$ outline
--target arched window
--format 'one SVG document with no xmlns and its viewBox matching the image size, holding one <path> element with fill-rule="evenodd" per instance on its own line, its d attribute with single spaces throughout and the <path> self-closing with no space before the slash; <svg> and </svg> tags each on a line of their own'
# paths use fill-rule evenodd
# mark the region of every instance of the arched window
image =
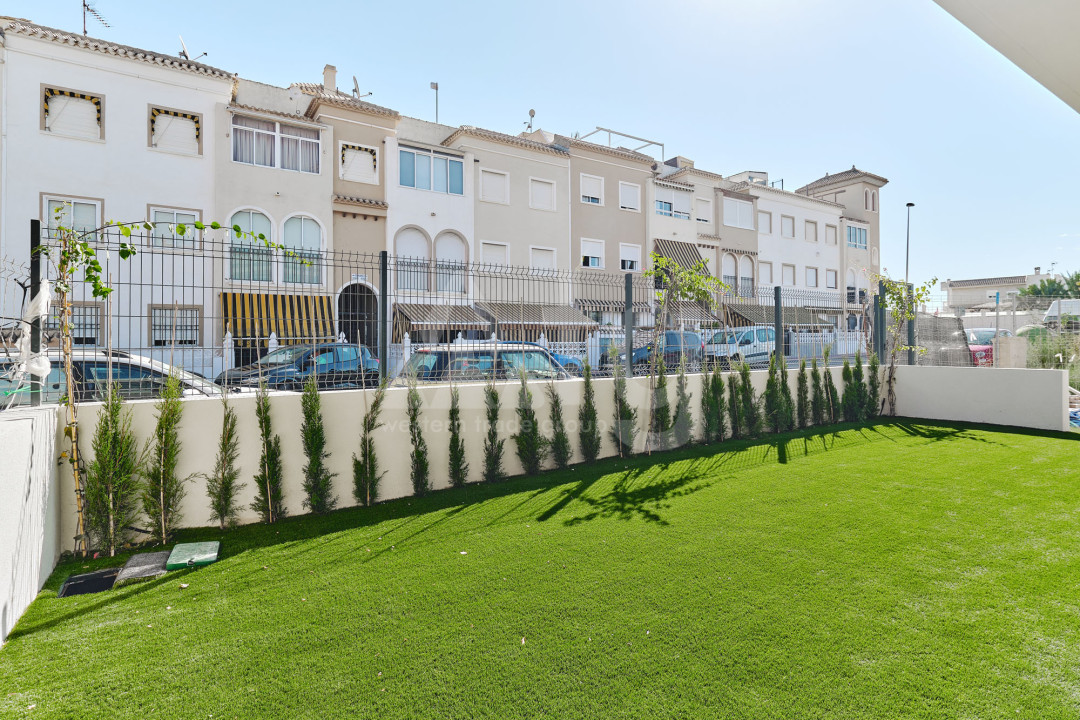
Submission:
<svg viewBox="0 0 1080 720">
<path fill-rule="evenodd" d="M 864 209 L 869 210 L 871 209 L 871 198 L 869 190 L 864 190 Z"/>
<path fill-rule="evenodd" d="M 267 282 L 271 280 L 271 249 L 260 240 L 252 240 L 251 235 L 263 236 L 268 243 L 273 241 L 270 219 L 261 212 L 254 210 L 242 210 L 235 213 L 230 220 L 230 226 L 239 226 L 243 234 L 238 236 L 231 232 L 230 263 L 230 278 L 233 280 Z"/>
<path fill-rule="evenodd" d="M 731 292 L 735 292 L 737 289 L 738 276 L 737 278 L 737 262 L 734 254 L 726 253 L 722 259 L 722 280 L 729 288 Z"/>
<path fill-rule="evenodd" d="M 321 227 L 314 219 L 304 216 L 295 216 L 286 220 L 284 225 L 283 244 L 285 248 L 284 265 L 284 282 L 289 283 L 316 284 L 321 283 L 322 255 L 322 236 Z"/>
<path fill-rule="evenodd" d="M 739 282 L 738 291 L 741 296 L 746 297 L 752 297 L 754 292 L 754 273 L 753 262 L 750 257 L 744 255 L 739 258 Z"/>
<path fill-rule="evenodd" d="M 395 253 L 397 257 L 397 286 L 399 290 L 413 290 L 428 291 L 428 279 L 429 245 L 427 237 L 419 230 L 415 228 L 404 228 L 398 232 L 395 238 Z"/>
<path fill-rule="evenodd" d="M 465 293 L 465 268 L 467 249 L 464 241 L 457 233 L 445 232 L 436 237 L 435 243 L 436 275 L 436 285 L 438 292 Z"/>
<path fill-rule="evenodd" d="M 876 190 L 871 191 L 871 210 L 875 212 L 877 211 L 877 194 Z"/>
<path fill-rule="evenodd" d="M 871 257 L 872 265 L 876 267 L 879 263 L 878 247 L 873 247 L 871 251 Z"/>
</svg>

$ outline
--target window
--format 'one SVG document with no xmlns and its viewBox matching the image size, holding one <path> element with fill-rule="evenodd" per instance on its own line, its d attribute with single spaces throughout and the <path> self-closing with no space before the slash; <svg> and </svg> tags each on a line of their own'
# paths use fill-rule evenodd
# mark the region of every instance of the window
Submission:
<svg viewBox="0 0 1080 720">
<path fill-rule="evenodd" d="M 759 284 L 764 285 L 773 285 L 773 268 L 771 262 L 759 262 L 758 269 Z"/>
<path fill-rule="evenodd" d="M 530 264 L 532 268 L 544 270 L 555 269 L 555 250 L 550 248 L 540 248 L 534 247 L 530 249 Z"/>
<path fill-rule="evenodd" d="M 795 265 L 784 264 L 782 265 L 783 285 L 788 286 L 795 286 Z"/>
<path fill-rule="evenodd" d="M 160 347 L 176 345 L 197 346 L 201 344 L 200 334 L 201 320 L 201 308 L 189 307 L 151 306 L 150 329 L 151 346 Z"/>
<path fill-rule="evenodd" d="M 320 131 L 316 128 L 301 127 L 234 114 L 232 122 L 233 161 L 245 164 L 318 174 L 320 170 Z"/>
<path fill-rule="evenodd" d="M 248 235 L 238 237 L 233 236 L 230 249 L 230 276 L 232 280 L 267 282 L 271 280 L 271 258 L 272 250 L 257 240 L 252 240 Z M 229 225 L 239 226 L 242 232 L 260 235 L 272 242 L 271 223 L 267 217 L 258 211 L 243 210 L 233 214 Z"/>
<path fill-rule="evenodd" d="M 193 224 L 199 219 L 197 213 L 190 211 L 156 208 L 152 208 L 150 215 L 154 227 L 151 234 L 153 246 L 192 250 L 196 246 L 198 232 Z M 178 232 L 183 225 L 183 233 Z"/>
<path fill-rule="evenodd" d="M 45 223 L 51 235 L 55 233 L 58 227 L 63 227 L 81 235 L 97 229 L 101 226 L 100 214 L 101 210 L 101 201 L 78 200 L 58 197 L 46 197 L 46 214 Z M 96 233 L 86 239 L 96 240 Z"/>
<path fill-rule="evenodd" d="M 837 227 L 833 225 L 826 225 L 825 240 L 826 245 L 837 245 Z"/>
<path fill-rule="evenodd" d="M 877 210 L 877 194 L 875 189 L 871 193 L 871 211 L 876 212 Z"/>
<path fill-rule="evenodd" d="M 445 232 L 436 237 L 435 244 L 436 272 L 436 287 L 439 292 L 456 293 L 465 293 L 466 246 L 464 240 L 456 234 L 451 232 Z"/>
<path fill-rule="evenodd" d="M 864 192 L 864 210 L 870 210 L 871 207 L 870 192 L 867 188 Z"/>
<path fill-rule="evenodd" d="M 302 216 L 295 216 L 287 219 L 284 225 L 283 243 L 285 247 L 284 260 L 284 283 L 321 284 L 322 257 L 321 250 L 322 245 L 321 228 L 313 218 Z"/>
<path fill-rule="evenodd" d="M 483 242 L 481 245 L 481 259 L 484 264 L 495 265 L 508 265 L 507 252 L 507 245 L 501 243 Z"/>
<path fill-rule="evenodd" d="M 71 305 L 71 335 L 73 344 L 85 346 L 103 344 L 102 331 L 102 320 L 104 313 L 104 305 L 96 303 L 75 303 Z M 45 330 L 51 334 L 59 334 L 59 306 L 53 306 L 51 314 L 45 324 Z"/>
<path fill-rule="evenodd" d="M 874 246 L 871 250 L 871 264 L 875 266 L 878 265 L 878 248 Z"/>
<path fill-rule="evenodd" d="M 582 173 L 580 176 L 581 198 L 581 202 L 589 204 L 603 205 L 604 178 Z"/>
<path fill-rule="evenodd" d="M 688 191 L 657 187 L 655 203 L 657 214 L 676 218 L 690 220 L 691 214 L 692 194 Z"/>
<path fill-rule="evenodd" d="M 807 241 L 816 243 L 818 240 L 817 232 L 818 228 L 817 222 L 809 220 L 805 222 L 805 232 L 804 237 Z"/>
<path fill-rule="evenodd" d="M 339 177 L 344 180 L 372 184 L 378 184 L 378 150 L 372 147 L 342 143 L 341 145 Z"/>
<path fill-rule="evenodd" d="M 529 196 L 530 208 L 548 211 L 553 211 L 556 209 L 555 204 L 556 184 L 552 181 L 545 180 L 534 178 L 530 178 L 529 185 Z"/>
<path fill-rule="evenodd" d="M 724 225 L 726 226 L 747 229 L 754 229 L 754 211 L 752 202 L 725 197 L 723 210 L 724 214 Z"/>
<path fill-rule="evenodd" d="M 496 171 L 481 169 L 480 174 L 480 201 L 499 203 L 502 204 L 509 204 L 509 174 Z"/>
<path fill-rule="evenodd" d="M 619 182 L 619 188 L 620 208 L 626 210 L 640 212 L 641 208 L 641 189 L 640 185 L 626 182 Z"/>
<path fill-rule="evenodd" d="M 399 185 L 449 194 L 463 195 L 463 162 L 459 156 L 439 152 L 408 147 L 399 150 Z"/>
<path fill-rule="evenodd" d="M 268 167 L 275 167 L 276 123 L 238 115 L 234 115 L 232 123 L 233 161 L 242 163 Z"/>
<path fill-rule="evenodd" d="M 783 215 L 781 217 L 781 235 L 785 238 L 795 238 L 795 226 L 794 217 Z"/>
<path fill-rule="evenodd" d="M 816 288 L 818 285 L 818 272 L 817 268 L 807 267 L 805 270 L 805 282 L 807 287 L 812 288 Z"/>
<path fill-rule="evenodd" d="M 54 134 L 68 137 L 95 140 L 104 140 L 103 97 L 82 92 L 56 88 L 43 87 L 41 129 Z"/>
<path fill-rule="evenodd" d="M 712 201 L 707 199 L 697 198 L 695 201 L 695 217 L 698 222 L 710 223 L 713 222 L 712 209 Z"/>
<path fill-rule="evenodd" d="M 165 151 L 194 155 L 201 154 L 201 142 L 202 122 L 201 115 L 175 110 L 150 106 L 149 126 L 150 146 Z"/>
<path fill-rule="evenodd" d="M 758 227 L 759 233 L 766 234 L 772 234 L 772 226 L 771 222 L 772 218 L 772 213 L 765 211 L 760 211 L 757 213 L 758 219 Z"/>
<path fill-rule="evenodd" d="M 419 230 L 411 227 L 400 230 L 395 239 L 397 286 L 398 290 L 410 290 L 427 291 L 429 284 L 428 262 L 430 256 L 428 238 Z"/>
<path fill-rule="evenodd" d="M 281 165 L 282 169 L 318 174 L 320 170 L 320 131 L 316 129 L 279 124 L 281 136 Z"/>
<path fill-rule="evenodd" d="M 583 238 L 581 240 L 582 267 L 597 268 L 604 268 L 604 242 L 600 240 L 595 240 Z"/>
<path fill-rule="evenodd" d="M 847 227 L 847 243 L 850 248 L 867 249 L 867 229 L 850 226 Z"/>
<path fill-rule="evenodd" d="M 837 289 L 838 285 L 838 274 L 836 270 L 826 269 L 826 287 L 829 289 Z"/>
<path fill-rule="evenodd" d="M 620 269 L 624 271 L 641 271 L 641 246 L 622 243 L 620 245 Z"/>
<path fill-rule="evenodd" d="M 737 291 L 738 275 L 738 262 L 734 255 L 728 253 L 723 256 L 721 260 L 721 269 L 722 273 L 721 278 L 722 282 L 732 291 Z"/>
</svg>

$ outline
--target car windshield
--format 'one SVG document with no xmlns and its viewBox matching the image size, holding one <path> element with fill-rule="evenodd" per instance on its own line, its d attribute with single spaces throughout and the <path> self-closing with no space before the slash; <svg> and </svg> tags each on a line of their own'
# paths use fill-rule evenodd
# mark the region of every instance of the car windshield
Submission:
<svg viewBox="0 0 1080 720">
<path fill-rule="evenodd" d="M 718 332 L 713 335 L 710 344 L 734 344 L 736 341 L 736 337 L 734 333 L 729 331 L 724 331 L 722 332 Z"/>
<path fill-rule="evenodd" d="M 975 330 L 969 331 L 969 335 L 968 340 L 970 345 L 991 345 L 995 333 L 993 329 L 987 329 L 985 330 Z"/>
<path fill-rule="evenodd" d="M 264 366 L 271 366 L 291 364 L 311 349 L 310 346 L 292 346 L 278 349 L 264 356 L 258 360 L 258 364 Z"/>
</svg>

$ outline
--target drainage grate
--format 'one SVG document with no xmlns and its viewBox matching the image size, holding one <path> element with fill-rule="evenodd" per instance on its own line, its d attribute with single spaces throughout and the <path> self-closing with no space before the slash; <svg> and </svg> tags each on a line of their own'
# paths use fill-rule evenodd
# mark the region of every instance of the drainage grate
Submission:
<svg viewBox="0 0 1080 720">
<path fill-rule="evenodd" d="M 62 598 L 77 595 L 96 593 L 111 589 L 121 568 L 108 568 L 108 569 L 72 576 L 65 581 L 57 595 L 58 598 Z"/>
</svg>

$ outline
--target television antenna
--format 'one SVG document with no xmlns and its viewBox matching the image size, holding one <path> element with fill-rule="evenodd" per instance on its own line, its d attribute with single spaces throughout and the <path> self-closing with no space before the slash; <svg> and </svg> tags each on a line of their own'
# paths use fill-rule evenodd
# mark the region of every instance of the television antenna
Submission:
<svg viewBox="0 0 1080 720">
<path fill-rule="evenodd" d="M 106 28 L 111 28 L 111 26 L 97 10 L 90 4 L 89 0 L 82 0 L 83 28 L 84 37 L 88 35 L 87 28 L 87 13 L 88 13 L 101 24 Z"/>
<path fill-rule="evenodd" d="M 370 92 L 365 94 L 361 94 L 356 76 L 352 76 L 353 82 L 353 95 L 355 99 L 360 99 L 371 95 L 374 93 Z"/>
<path fill-rule="evenodd" d="M 529 120 L 523 124 L 527 126 L 526 130 L 530 132 L 533 130 L 533 120 L 536 114 L 535 109 L 529 109 Z"/>
<path fill-rule="evenodd" d="M 191 58 L 188 50 L 183 40 L 182 36 L 178 35 L 180 42 L 181 46 L 181 50 L 179 53 L 179 57 L 193 62 L 198 60 L 209 53 L 205 52 L 194 58 Z"/>
</svg>

